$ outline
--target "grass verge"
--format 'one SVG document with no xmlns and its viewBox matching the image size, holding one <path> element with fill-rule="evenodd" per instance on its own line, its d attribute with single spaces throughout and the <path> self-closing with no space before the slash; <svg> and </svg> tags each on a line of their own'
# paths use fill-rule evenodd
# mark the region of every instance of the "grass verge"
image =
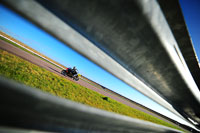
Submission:
<svg viewBox="0 0 200 133">
<path fill-rule="evenodd" d="M 162 125 L 180 130 L 179 128 L 173 125 L 159 119 L 153 116 L 147 114 L 135 109 L 109 98 L 105 100 L 105 96 L 102 95 L 98 93 L 87 88 L 81 86 L 64 78 L 37 66 L 14 55 L 2 50 L 0 50 L 0 75 L 13 79 L 17 81 L 25 84 L 29 86 L 37 88 L 41 90 L 63 98 L 68 99 L 95 107 L 101 109 L 120 114 L 129 116 L 131 117 L 140 119 Z"/>
<path fill-rule="evenodd" d="M 66 67 L 41 54 L 41 53 L 38 52 L 35 50 L 20 42 L 21 42 L 7 35 L 4 33 L 0 31 L 0 34 L 7 37 L 8 38 L 14 41 L 14 42 L 11 41 L 1 36 L 0 37 L 1 40 L 3 40 L 9 43 L 10 44 L 14 45 L 16 47 L 20 48 L 21 49 L 24 50 L 26 52 L 30 53 L 31 54 L 57 67 L 58 68 L 61 69 L 61 68 L 55 65 L 56 64 L 63 67 L 64 68 Z M 34 52 L 37 53 L 37 54 L 35 54 L 27 50 L 28 49 Z M 14 42 L 18 42 L 18 44 L 20 44 L 21 46 L 18 45 L 15 43 Z M 42 57 L 44 57 L 49 60 L 48 60 L 43 59 Z M 24 46 L 25 48 L 22 47 L 21 46 Z M 55 64 L 51 63 L 54 62 Z M 40 56 L 42 56 L 41 58 Z M 27 49 L 24 49 L 27 48 Z M 37 56 L 40 55 L 40 56 Z M 50 60 L 50 61 L 47 61 Z M 52 62 L 49 62 L 52 61 Z M 37 54 L 39 54 L 37 55 Z"/>
</svg>

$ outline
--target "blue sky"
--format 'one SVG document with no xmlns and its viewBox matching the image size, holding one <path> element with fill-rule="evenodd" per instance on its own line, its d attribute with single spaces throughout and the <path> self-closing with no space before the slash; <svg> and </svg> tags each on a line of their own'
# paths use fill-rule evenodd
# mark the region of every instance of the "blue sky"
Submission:
<svg viewBox="0 0 200 133">
<path fill-rule="evenodd" d="M 13 13 L 13 12 L 0 5 L 0 30 L 18 39 L 36 50 L 42 53 L 56 61 L 68 67 L 71 67 L 76 66 L 80 73 L 85 76 L 121 94 L 123 94 L 128 97 L 132 97 L 133 101 L 140 101 L 141 97 L 145 97 L 143 95 L 134 90 L 130 87 L 122 82 L 96 65 L 70 48 L 65 45 L 59 41 L 55 39 L 48 34 L 43 31 L 18 15 Z M 147 98 L 143 98 L 142 101 L 149 101 L 149 99 Z"/>
<path fill-rule="evenodd" d="M 180 0 L 180 3 L 185 20 L 186 24 L 188 28 L 189 34 L 190 32 L 191 39 L 193 43 L 196 53 L 198 57 L 199 60 L 200 58 L 200 38 L 199 40 L 200 36 L 200 0 Z"/>
<path fill-rule="evenodd" d="M 99 67 L 68 47 L 61 42 L 52 37 L 51 36 L 23 18 L 6 8 L 2 5 L 0 5 L 0 30 L 17 39 L 23 42 L 38 51 L 58 62 L 68 67 L 76 66 L 80 73 L 85 76 L 120 94 L 156 111 L 168 116 L 172 118 L 176 118 L 177 117 L 159 105 L 143 95 L 136 90 L 127 85 L 120 80 L 116 78 Z M 194 35 L 192 34 L 191 33 L 194 44 L 195 48 L 199 51 L 199 42 L 198 37 L 200 32 L 197 28 L 193 28 L 193 24 L 191 24 L 192 29 L 188 26 L 191 31 L 189 30 L 192 33 L 194 32 Z M 190 9 L 185 9 L 186 4 L 184 0 L 182 0 L 183 7 L 186 13 Z M 189 14 L 187 19 L 191 19 Z M 196 24 L 200 24 L 199 20 Z M 189 24 L 192 22 L 188 22 Z"/>
</svg>

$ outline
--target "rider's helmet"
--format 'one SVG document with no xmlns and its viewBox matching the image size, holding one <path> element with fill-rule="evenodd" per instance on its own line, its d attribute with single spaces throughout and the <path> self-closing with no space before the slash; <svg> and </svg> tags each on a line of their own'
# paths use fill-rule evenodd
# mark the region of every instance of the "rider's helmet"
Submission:
<svg viewBox="0 0 200 133">
<path fill-rule="evenodd" d="M 76 70 L 76 67 L 74 65 L 73 69 Z"/>
</svg>

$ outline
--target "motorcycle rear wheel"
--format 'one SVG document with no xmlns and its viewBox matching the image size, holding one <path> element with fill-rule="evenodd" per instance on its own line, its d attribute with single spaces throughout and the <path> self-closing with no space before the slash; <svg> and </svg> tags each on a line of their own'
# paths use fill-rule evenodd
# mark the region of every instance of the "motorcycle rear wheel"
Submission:
<svg viewBox="0 0 200 133">
<path fill-rule="evenodd" d="M 62 75 L 66 76 L 66 72 L 67 71 L 63 70 L 61 72 Z"/>
</svg>

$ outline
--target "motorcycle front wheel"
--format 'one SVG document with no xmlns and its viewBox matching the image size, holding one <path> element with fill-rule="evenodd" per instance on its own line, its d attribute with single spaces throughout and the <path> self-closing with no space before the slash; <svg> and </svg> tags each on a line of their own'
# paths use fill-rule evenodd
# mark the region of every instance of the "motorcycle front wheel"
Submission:
<svg viewBox="0 0 200 133">
<path fill-rule="evenodd" d="M 77 77 L 72 78 L 76 81 L 80 80 L 79 79 L 78 75 Z"/>
</svg>

